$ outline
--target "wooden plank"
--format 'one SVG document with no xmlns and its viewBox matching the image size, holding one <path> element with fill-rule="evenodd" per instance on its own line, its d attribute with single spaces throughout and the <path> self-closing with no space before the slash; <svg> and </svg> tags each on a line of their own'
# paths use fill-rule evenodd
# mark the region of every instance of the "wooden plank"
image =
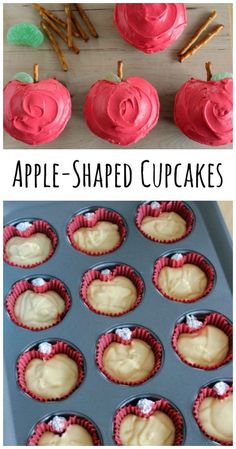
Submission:
<svg viewBox="0 0 236 449">
<path fill-rule="evenodd" d="M 193 76 L 205 79 L 204 62 L 212 60 L 214 72 L 225 71 L 232 71 L 232 6 L 228 4 L 187 4 L 188 27 L 176 43 L 164 52 L 148 55 L 140 52 L 125 42 L 120 36 L 113 24 L 113 4 L 83 4 L 99 34 L 99 39 L 90 38 L 89 42 L 85 43 L 80 39 L 74 39 L 81 50 L 79 55 L 72 54 L 62 43 L 69 66 L 69 72 L 65 73 L 61 70 L 60 64 L 47 39 L 39 49 L 11 46 L 6 41 L 6 34 L 9 27 L 21 21 L 28 21 L 36 24 L 40 22 L 38 12 L 29 4 L 4 4 L 4 83 L 11 79 L 16 72 L 22 71 L 31 72 L 34 63 L 38 62 L 40 66 L 40 78 L 54 77 L 65 82 L 72 95 L 73 107 L 73 116 L 65 130 L 57 140 L 39 148 L 70 148 L 91 148 L 95 149 L 108 148 L 120 148 L 96 137 L 88 130 L 83 118 L 82 109 L 86 93 L 91 85 L 98 79 L 103 79 L 106 74 L 116 70 L 116 61 L 123 58 L 125 66 L 125 76 L 135 75 L 145 78 L 158 89 L 161 103 L 161 113 L 159 122 L 153 131 L 144 139 L 129 148 L 141 149 L 145 148 L 156 149 L 180 148 L 187 149 L 202 149 L 207 148 L 188 139 L 174 126 L 172 110 L 175 93 L 186 80 Z M 215 23 L 222 23 L 226 26 L 219 36 L 215 38 L 195 55 L 182 64 L 177 61 L 176 56 L 177 52 L 196 27 L 214 8 L 219 12 Z M 25 148 L 25 144 L 18 142 L 4 132 L 4 149 Z M 63 4 L 56 3 L 45 5 L 64 18 Z M 229 145 L 223 148 L 233 148 Z"/>
</svg>

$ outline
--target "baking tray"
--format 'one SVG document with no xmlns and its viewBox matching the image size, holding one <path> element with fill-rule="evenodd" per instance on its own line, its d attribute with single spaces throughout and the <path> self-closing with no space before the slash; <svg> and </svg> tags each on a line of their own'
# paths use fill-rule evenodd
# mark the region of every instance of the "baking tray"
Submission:
<svg viewBox="0 0 236 449">
<path fill-rule="evenodd" d="M 49 222 L 57 232 L 59 239 L 59 244 L 53 257 L 43 264 L 31 269 L 16 268 L 4 263 L 4 293 L 5 297 L 14 283 L 22 278 L 49 275 L 59 278 L 68 287 L 72 297 L 72 304 L 68 313 L 59 324 L 47 330 L 37 332 L 26 330 L 15 325 L 4 310 L 4 351 L 5 355 L 4 422 L 4 445 L 25 445 L 34 425 L 47 415 L 63 412 L 76 412 L 86 416 L 94 421 L 101 433 L 104 445 L 114 445 L 112 434 L 112 422 L 115 411 L 125 402 L 135 396 L 149 397 L 153 395 L 166 397 L 181 411 L 186 424 L 184 445 L 217 445 L 202 434 L 192 414 L 192 406 L 200 387 L 217 379 L 232 379 L 232 362 L 215 370 L 207 371 L 193 368 L 181 362 L 171 347 L 171 337 L 175 323 L 184 315 L 192 311 L 218 311 L 231 320 L 232 316 L 232 242 L 216 202 L 186 202 L 196 216 L 193 231 L 184 240 L 171 244 L 162 244 L 153 242 L 144 237 L 136 227 L 134 219 L 139 202 L 79 202 L 4 202 L 4 224 L 24 219 L 41 218 Z M 16 359 L 24 349 L 38 341 L 50 339 L 65 339 L 80 349 L 86 360 L 86 374 L 85 379 L 79 388 L 65 400 L 45 403 L 36 401 L 21 391 L 16 382 Z M 100 335 L 117 326 L 136 324 L 146 327 L 158 336 L 164 347 L 164 361 L 158 373 L 142 385 L 134 386 L 117 385 L 106 379 L 97 368 L 95 362 L 95 344 Z M 112 262 L 121 262 L 132 266 L 140 273 L 145 283 L 145 291 L 141 304 L 131 312 L 116 318 L 95 314 L 81 300 L 79 291 L 82 275 L 91 267 L 101 264 L 108 265 Z M 194 303 L 187 304 L 171 301 L 165 298 L 157 291 L 152 282 L 152 273 L 155 260 L 164 253 L 182 250 L 192 250 L 203 254 L 214 266 L 216 273 L 216 281 L 213 289 L 206 297 Z M 112 253 L 102 256 L 91 256 L 78 252 L 70 245 L 66 233 L 66 225 L 73 215 L 83 209 L 92 206 L 110 208 L 117 211 L 124 219 L 128 230 L 126 239 L 119 249 Z"/>
</svg>

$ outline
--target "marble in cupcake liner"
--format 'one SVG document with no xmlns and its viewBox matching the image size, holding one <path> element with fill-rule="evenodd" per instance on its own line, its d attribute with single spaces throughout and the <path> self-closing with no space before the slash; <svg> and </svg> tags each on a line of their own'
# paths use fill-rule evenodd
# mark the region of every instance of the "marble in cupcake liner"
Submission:
<svg viewBox="0 0 236 449">
<path fill-rule="evenodd" d="M 215 273 L 214 269 L 206 259 L 201 255 L 197 253 L 193 252 L 185 252 L 187 253 L 182 253 L 182 257 L 178 260 L 173 259 L 172 255 L 168 256 L 163 256 L 156 260 L 154 264 L 152 279 L 154 285 L 164 297 L 170 300 L 178 302 L 187 303 L 192 303 L 199 300 L 209 294 L 213 287 L 215 278 Z M 169 295 L 163 291 L 158 282 L 158 278 L 161 270 L 167 266 L 174 268 L 178 268 L 183 266 L 185 264 L 192 264 L 198 266 L 205 274 L 207 278 L 208 282 L 204 292 L 200 295 L 190 300 L 182 299 L 177 299 Z M 182 251 L 178 251 L 179 255 Z"/>
<path fill-rule="evenodd" d="M 20 268 L 26 268 L 28 269 L 33 268 L 44 263 L 52 257 L 56 249 L 58 242 L 58 238 L 55 232 L 52 228 L 48 222 L 38 219 L 40 220 L 34 220 L 30 223 L 33 225 L 24 231 L 17 230 L 15 226 L 11 225 L 5 225 L 3 233 L 3 257 L 5 262 L 12 266 Z M 37 262 L 33 264 L 20 265 L 16 263 L 9 261 L 6 252 L 5 248 L 8 241 L 13 237 L 22 237 L 26 238 L 31 236 L 37 233 L 42 233 L 46 235 L 50 239 L 52 244 L 52 248 L 47 258 L 40 262 Z"/>
<path fill-rule="evenodd" d="M 174 243 L 179 241 L 185 238 L 191 233 L 193 226 L 194 221 L 194 217 L 192 212 L 183 202 L 179 201 L 160 201 L 160 208 L 153 208 L 150 203 L 145 203 L 140 205 L 137 210 L 135 218 L 135 222 L 137 227 L 144 237 L 154 242 L 161 243 Z M 186 222 L 186 230 L 182 237 L 177 238 L 173 239 L 160 240 L 145 233 L 141 228 L 142 220 L 147 216 L 155 217 L 159 217 L 163 212 L 174 212 L 181 216 Z"/>
</svg>

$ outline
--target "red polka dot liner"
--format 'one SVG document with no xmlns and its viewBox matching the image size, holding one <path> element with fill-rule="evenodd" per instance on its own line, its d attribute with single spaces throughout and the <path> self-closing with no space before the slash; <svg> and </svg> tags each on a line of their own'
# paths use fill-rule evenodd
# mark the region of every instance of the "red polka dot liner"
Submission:
<svg viewBox="0 0 236 449">
<path fill-rule="evenodd" d="M 41 352 L 39 349 L 32 349 L 28 350 L 20 355 L 17 361 L 17 380 L 20 387 L 24 392 L 33 398 L 41 402 L 55 401 L 64 399 L 71 395 L 75 389 L 79 387 L 83 380 L 85 376 L 84 367 L 84 360 L 82 354 L 77 350 L 76 350 L 63 341 L 58 341 L 54 343 L 49 343 L 53 346 L 49 354 Z M 45 361 L 53 358 L 56 354 L 66 354 L 70 358 L 75 361 L 78 367 L 78 377 L 76 385 L 73 389 L 63 396 L 55 399 L 53 398 L 50 399 L 41 397 L 36 394 L 29 389 L 26 383 L 25 378 L 25 372 L 27 367 L 31 360 L 36 359 L 40 359 Z"/>
<path fill-rule="evenodd" d="M 162 347 L 160 343 L 147 329 L 140 327 L 132 327 L 132 326 L 128 328 L 132 331 L 130 339 L 126 339 L 116 334 L 115 331 L 112 331 L 102 335 L 99 339 L 97 343 L 96 350 L 96 363 L 100 371 L 105 375 L 107 379 L 114 383 L 132 386 L 141 384 L 145 382 L 156 374 L 159 370 L 161 366 L 163 352 Z M 155 364 L 152 370 L 149 375 L 138 381 L 128 382 L 130 381 L 122 381 L 112 377 L 106 370 L 103 364 L 103 355 L 105 350 L 111 343 L 115 342 L 120 343 L 126 345 L 130 345 L 133 339 L 138 339 L 142 340 L 148 344 L 151 348 L 154 354 L 155 360 Z M 122 327 L 117 329 L 125 328 L 125 326 Z"/>
<path fill-rule="evenodd" d="M 11 290 L 6 299 L 6 308 L 11 319 L 15 324 L 26 329 L 33 331 L 38 331 L 47 329 L 58 324 L 64 317 L 68 311 L 70 307 L 71 303 L 71 298 L 64 284 L 60 280 L 53 278 L 49 279 L 42 279 L 46 282 L 42 285 L 34 285 L 31 281 L 27 280 L 21 280 L 17 282 L 12 286 Z M 63 312 L 58 314 L 56 322 L 52 325 L 48 325 L 36 328 L 37 327 L 31 327 L 19 321 L 15 314 L 15 305 L 17 300 L 20 295 L 29 290 L 38 294 L 42 294 L 51 291 L 55 292 L 63 299 L 65 304 L 65 308 Z"/>
<path fill-rule="evenodd" d="M 199 300 L 209 294 L 213 287 L 215 278 L 215 273 L 214 269 L 206 259 L 201 255 L 197 253 L 193 252 L 186 252 L 176 251 L 176 254 L 181 254 L 182 258 L 181 256 L 178 260 L 173 259 L 174 254 L 163 256 L 156 260 L 153 271 L 152 280 L 155 286 L 163 296 L 170 300 L 178 302 L 191 303 Z M 201 269 L 205 274 L 207 278 L 207 285 L 204 291 L 201 295 L 194 298 L 190 300 L 182 299 L 178 299 L 171 296 L 164 292 L 160 285 L 158 281 L 159 275 L 161 271 L 164 267 L 178 268 L 183 266 L 185 264 L 191 264 L 195 265 Z"/>
<path fill-rule="evenodd" d="M 160 243 L 173 243 L 181 240 L 191 233 L 193 226 L 194 221 L 194 217 L 192 212 L 183 202 L 179 201 L 161 201 L 159 202 L 145 203 L 140 205 L 137 210 L 135 219 L 136 225 L 140 232 L 147 238 L 152 241 Z M 149 235 L 143 231 L 141 227 L 143 219 L 148 216 L 158 218 L 162 213 L 167 212 L 174 212 L 179 215 L 185 220 L 186 224 L 186 231 L 181 237 L 177 238 L 170 239 L 164 240 L 160 240 L 154 237 Z"/>
<path fill-rule="evenodd" d="M 233 445 L 233 441 L 225 441 L 219 440 L 216 438 L 214 438 L 205 431 L 200 420 L 199 416 L 199 412 L 200 406 L 202 402 L 205 398 L 210 397 L 221 399 L 227 398 L 229 396 L 233 393 L 233 386 L 229 385 L 228 386 L 228 387 L 224 394 L 218 394 L 215 388 L 207 386 L 202 388 L 199 392 L 193 406 L 193 414 L 200 429 L 205 436 L 211 440 L 222 445 L 227 446 L 231 446 Z"/>
<path fill-rule="evenodd" d="M 117 265 L 109 269 L 110 273 L 108 274 L 103 274 L 103 270 L 99 270 L 95 268 L 87 271 L 83 276 L 80 291 L 80 295 L 84 302 L 89 308 L 89 309 L 98 314 L 114 317 L 117 317 L 125 314 L 136 308 L 141 302 L 144 290 L 144 283 L 141 277 L 137 275 L 134 269 L 127 265 Z M 129 279 L 133 283 L 136 288 L 137 292 L 137 297 L 135 302 L 132 307 L 123 312 L 117 313 L 108 313 L 100 311 L 94 308 L 89 302 L 87 298 L 87 294 L 88 288 L 92 281 L 99 279 L 104 282 L 108 282 L 112 280 L 119 276 L 123 276 Z"/>
<path fill-rule="evenodd" d="M 62 435 L 67 429 L 71 425 L 77 424 L 77 425 L 81 426 L 86 430 L 87 430 L 91 437 L 93 442 L 93 446 L 98 446 L 102 445 L 102 442 L 95 427 L 92 422 L 87 419 L 83 417 L 73 415 L 65 417 L 62 415 L 56 415 L 58 418 L 63 420 L 62 430 L 57 429 L 57 428 L 53 423 L 53 416 L 51 420 L 39 422 L 35 427 L 32 434 L 27 442 L 27 446 L 38 446 L 39 441 L 45 432 L 51 432 L 57 435 Z M 54 418 L 55 420 L 55 415 Z M 60 425 L 60 420 L 59 423 Z"/>
<path fill-rule="evenodd" d="M 70 222 L 67 227 L 67 233 L 69 240 L 71 244 L 76 250 L 91 256 L 99 256 L 105 254 L 111 253 L 117 250 L 121 245 L 126 237 L 127 232 L 124 221 L 120 215 L 114 211 L 103 208 L 97 208 L 97 209 L 87 213 L 91 215 L 86 217 L 86 212 L 82 214 L 75 215 Z M 81 249 L 74 239 L 74 234 L 78 229 L 83 228 L 91 228 L 95 226 L 99 221 L 106 221 L 117 225 L 119 230 L 120 237 L 120 241 L 110 250 L 98 251 L 86 251 L 85 249 Z"/>
<path fill-rule="evenodd" d="M 183 322 L 176 325 L 171 340 L 173 348 L 181 360 L 188 365 L 192 367 L 202 369 L 207 371 L 211 370 L 216 369 L 232 360 L 233 331 L 232 326 L 227 320 L 224 316 L 218 313 L 208 313 L 202 321 L 202 326 L 197 329 L 189 327 L 187 323 Z M 188 362 L 181 354 L 178 350 L 177 344 L 180 336 L 183 333 L 193 334 L 202 331 L 207 325 L 211 325 L 216 327 L 224 332 L 228 336 L 229 340 L 229 350 L 227 355 L 225 359 L 221 362 L 217 364 L 214 364 L 210 366 L 202 366 L 195 363 Z"/>
<path fill-rule="evenodd" d="M 46 262 L 48 260 L 52 257 L 56 249 L 58 242 L 58 238 L 55 232 L 49 224 L 46 221 L 38 219 L 40 220 L 29 221 L 33 225 L 25 230 L 19 230 L 13 225 L 8 225 L 4 227 L 3 236 L 3 257 L 5 262 L 12 266 L 22 268 L 32 268 Z M 22 264 L 22 265 L 9 261 L 6 252 L 6 245 L 9 240 L 13 237 L 18 237 L 27 238 L 37 233 L 41 233 L 46 235 L 51 241 L 52 245 L 52 249 L 47 257 L 43 261 L 37 262 L 33 264 Z"/>
<path fill-rule="evenodd" d="M 184 434 L 184 421 L 182 416 L 179 411 L 175 408 L 165 399 L 161 398 L 161 399 L 155 401 L 150 412 L 148 413 L 144 413 L 141 408 L 136 405 L 128 404 L 119 409 L 116 413 L 114 417 L 113 426 L 113 438 L 116 444 L 122 446 L 122 442 L 120 438 L 120 427 L 123 420 L 127 415 L 134 415 L 143 418 L 148 418 L 158 411 L 165 413 L 172 421 L 175 427 L 176 432 L 175 436 L 175 440 L 173 445 L 178 446 L 183 444 Z"/>
</svg>

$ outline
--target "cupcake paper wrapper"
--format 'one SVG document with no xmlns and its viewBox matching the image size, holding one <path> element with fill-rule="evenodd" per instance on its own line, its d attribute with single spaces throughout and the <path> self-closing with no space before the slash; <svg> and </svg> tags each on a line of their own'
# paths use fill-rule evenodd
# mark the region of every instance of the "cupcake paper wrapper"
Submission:
<svg viewBox="0 0 236 449">
<path fill-rule="evenodd" d="M 225 317 L 220 314 L 216 313 L 212 313 L 207 315 L 204 319 L 202 326 L 198 329 L 190 329 L 186 323 L 181 323 L 177 324 L 174 330 L 172 337 L 172 346 L 175 351 L 181 360 L 188 365 L 195 368 L 199 368 L 207 371 L 219 368 L 221 366 L 232 360 L 232 344 L 233 336 L 232 325 L 227 321 Z M 186 361 L 184 357 L 178 352 L 177 344 L 179 336 L 183 333 L 190 333 L 188 334 L 197 333 L 207 326 L 205 325 L 212 325 L 218 328 L 224 332 L 228 336 L 229 340 L 229 351 L 227 357 L 220 363 L 209 366 L 203 366 L 193 363 Z"/>
<path fill-rule="evenodd" d="M 71 303 L 71 299 L 69 294 L 63 283 L 57 279 L 48 279 L 50 280 L 45 280 L 45 284 L 41 286 L 37 286 L 33 284 L 27 280 L 21 280 L 14 284 L 6 300 L 6 307 L 10 317 L 13 322 L 17 325 L 26 329 L 34 331 L 38 331 L 47 329 L 59 323 L 64 317 L 68 311 L 70 307 Z M 35 328 L 28 326 L 20 322 L 16 316 L 14 310 L 16 301 L 19 296 L 27 290 L 31 290 L 33 292 L 41 294 L 51 290 L 56 292 L 65 302 L 65 310 L 57 316 L 57 321 L 52 325 L 47 326 L 43 327 Z"/>
<path fill-rule="evenodd" d="M 92 438 L 93 442 L 93 445 L 98 446 L 102 445 L 102 443 L 95 427 L 90 421 L 82 417 L 75 416 L 71 416 L 67 418 L 65 429 L 66 430 L 68 426 L 73 424 L 77 424 L 81 426 L 87 430 L 90 434 Z M 55 431 L 51 425 L 47 422 L 41 422 L 36 425 L 32 435 L 29 439 L 27 443 L 28 446 L 37 446 L 39 441 L 39 440 L 44 433 L 48 431 L 61 435 L 61 432 L 59 432 Z"/>
<path fill-rule="evenodd" d="M 116 317 L 123 315 L 136 308 L 139 304 L 141 302 L 144 289 L 144 283 L 143 281 L 130 266 L 126 265 L 117 265 L 111 269 L 111 273 L 108 275 L 103 275 L 100 270 L 95 269 L 91 269 L 86 272 L 83 276 L 81 285 L 80 294 L 84 302 L 89 308 L 89 309 L 98 314 L 107 316 Z M 109 281 L 113 280 L 116 276 L 122 276 L 126 277 L 132 281 L 135 286 L 137 290 L 137 297 L 135 302 L 131 308 L 123 312 L 117 313 L 107 313 L 96 310 L 89 302 L 87 299 L 87 291 L 89 286 L 91 282 L 97 279 L 104 281 Z"/>
<path fill-rule="evenodd" d="M 114 418 L 113 435 L 114 440 L 117 445 L 123 445 L 120 436 L 120 426 L 123 419 L 129 414 L 133 414 L 139 417 L 143 417 L 147 418 L 153 415 L 156 411 L 160 411 L 165 413 L 173 422 L 175 426 L 176 430 L 175 440 L 174 444 L 175 446 L 183 444 L 183 434 L 184 424 L 183 419 L 181 415 L 168 401 L 164 399 L 160 399 L 155 402 L 152 409 L 149 414 L 145 414 L 138 408 L 140 407 L 129 404 L 123 407 L 117 411 Z"/>
<path fill-rule="evenodd" d="M 119 336 L 113 332 L 108 333 L 101 336 L 97 344 L 96 353 L 96 361 L 97 365 L 100 370 L 108 379 L 114 383 L 132 386 L 142 384 L 155 375 L 160 368 L 162 360 L 162 347 L 159 341 L 149 332 L 143 328 L 137 327 L 133 329 L 131 327 L 132 333 L 131 340 L 126 340 Z M 133 382 L 124 382 L 112 377 L 106 370 L 103 365 L 103 355 L 105 350 L 110 344 L 114 342 L 121 343 L 125 345 L 129 345 L 133 339 L 140 339 L 149 344 L 153 351 L 155 358 L 155 364 L 152 370 L 146 377 L 141 380 Z"/>
<path fill-rule="evenodd" d="M 215 273 L 213 267 L 206 261 L 204 257 L 197 253 L 193 252 L 183 253 L 181 260 L 177 260 L 171 259 L 171 256 L 164 256 L 157 259 L 154 265 L 152 280 L 155 286 L 161 293 L 165 297 L 173 301 L 188 303 L 194 302 L 204 297 L 209 294 L 213 287 L 215 277 Z M 207 278 L 208 282 L 205 290 L 202 295 L 196 297 L 190 300 L 181 299 L 177 299 L 169 295 L 163 291 L 158 282 L 158 278 L 161 270 L 166 266 L 174 268 L 182 267 L 186 263 L 195 265 L 199 267 L 205 274 Z"/>
<path fill-rule="evenodd" d="M 39 401 L 44 402 L 60 400 L 64 399 L 69 396 L 73 391 L 79 387 L 83 380 L 85 375 L 84 370 L 84 362 L 82 354 L 71 347 L 66 343 L 62 341 L 58 341 L 52 345 L 52 350 L 50 354 L 42 354 L 39 350 L 33 349 L 25 352 L 20 355 L 17 361 L 17 377 L 18 383 L 21 389 L 27 394 L 33 398 Z M 62 397 L 49 399 L 43 398 L 32 392 L 31 392 L 26 383 L 25 378 L 25 371 L 29 362 L 33 359 L 38 358 L 44 360 L 48 360 L 54 357 L 57 354 L 65 354 L 77 363 L 79 371 L 77 382 L 75 388 Z"/>
<path fill-rule="evenodd" d="M 200 429 L 205 436 L 211 440 L 220 444 L 221 445 L 230 446 L 234 445 L 232 441 L 225 441 L 219 440 L 216 438 L 214 438 L 205 431 L 199 418 L 199 410 L 201 403 L 206 397 L 210 397 L 219 398 L 223 399 L 229 396 L 233 391 L 233 387 L 229 386 L 228 390 L 226 391 L 224 395 L 218 395 L 214 388 L 209 387 L 205 387 L 200 390 L 196 399 L 193 406 L 193 414 Z"/>
<path fill-rule="evenodd" d="M 192 231 L 194 219 L 192 211 L 182 202 L 178 201 L 171 201 L 167 202 L 163 201 L 164 202 L 160 202 L 160 208 L 152 208 L 150 204 L 142 204 L 138 207 L 135 219 L 136 225 L 140 232 L 147 238 L 152 241 L 160 243 L 174 243 L 183 239 Z M 181 216 L 186 222 L 186 231 L 183 236 L 179 238 L 173 239 L 160 240 L 145 233 L 141 228 L 142 220 L 147 216 L 155 217 L 159 217 L 163 212 L 174 212 Z"/>
<path fill-rule="evenodd" d="M 74 216 L 74 217 L 70 222 L 67 227 L 67 234 L 70 241 L 72 245 L 76 250 L 91 256 L 98 256 L 116 251 L 120 247 L 124 240 L 126 236 L 126 230 L 125 225 L 123 220 L 119 214 L 113 211 L 103 208 L 99 208 L 94 211 L 94 215 L 91 219 L 86 218 L 83 214 Z M 86 227 L 93 227 L 100 221 L 107 221 L 118 225 L 120 237 L 120 241 L 109 251 L 87 251 L 80 248 L 74 239 L 74 234 L 79 228 Z"/>
<path fill-rule="evenodd" d="M 22 268 L 32 268 L 46 262 L 46 261 L 52 257 L 56 249 L 58 241 L 58 238 L 56 234 L 49 224 L 45 221 L 41 220 L 36 220 L 31 224 L 33 225 L 24 231 L 17 230 L 15 226 L 10 225 L 4 227 L 3 243 L 4 253 L 3 257 L 5 262 L 12 266 Z M 47 258 L 45 258 L 42 262 L 38 262 L 30 265 L 19 265 L 13 262 L 9 261 L 5 250 L 6 244 L 11 238 L 17 236 L 26 238 L 31 236 L 37 233 L 42 233 L 46 235 L 51 241 L 52 245 L 52 249 L 50 253 Z"/>
</svg>

